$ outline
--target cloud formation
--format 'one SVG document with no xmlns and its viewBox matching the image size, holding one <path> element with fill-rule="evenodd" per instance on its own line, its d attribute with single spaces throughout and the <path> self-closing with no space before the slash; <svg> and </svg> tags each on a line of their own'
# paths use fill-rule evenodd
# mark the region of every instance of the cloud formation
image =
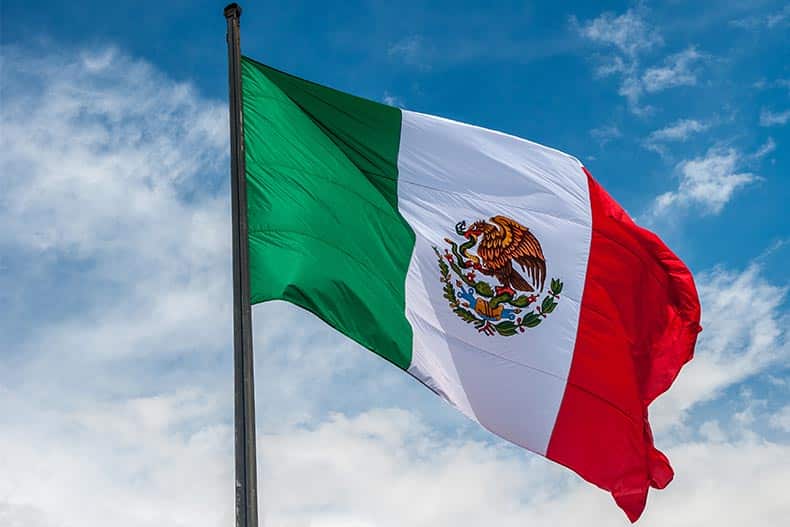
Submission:
<svg viewBox="0 0 790 527">
<path fill-rule="evenodd" d="M 683 424 L 683 415 L 696 404 L 716 398 L 723 390 L 775 365 L 781 365 L 790 358 L 790 343 L 788 332 L 790 318 L 783 309 L 788 291 L 787 286 L 778 286 L 767 281 L 762 275 L 759 264 L 753 264 L 740 272 L 720 267 L 696 276 L 703 313 L 701 325 L 703 330 L 699 337 L 694 360 L 688 364 L 671 389 L 651 407 L 651 420 L 658 430 Z M 761 300 L 758 302 L 744 301 L 744 295 Z"/>
<path fill-rule="evenodd" d="M 790 405 L 785 405 L 777 412 L 771 416 L 770 421 L 771 426 L 786 433 L 790 433 Z"/>
<path fill-rule="evenodd" d="M 732 26 L 748 30 L 771 30 L 786 27 L 790 25 L 790 6 L 784 6 L 782 9 L 768 13 L 753 15 L 730 21 Z"/>
<path fill-rule="evenodd" d="M 583 36 L 594 42 L 612 46 L 624 55 L 634 58 L 641 52 L 646 51 L 663 44 L 663 38 L 656 29 L 648 24 L 644 17 L 643 10 L 633 8 L 620 15 L 609 12 L 604 13 L 585 24 L 579 24 L 575 18 L 572 22 Z"/>
<path fill-rule="evenodd" d="M 760 125 L 764 127 L 779 126 L 785 125 L 790 119 L 790 109 L 780 112 L 776 112 L 763 108 L 760 114 Z"/>
<path fill-rule="evenodd" d="M 685 50 L 667 57 L 662 66 L 648 68 L 642 76 L 642 85 L 645 91 L 652 93 L 679 86 L 696 84 L 697 80 L 697 74 L 695 70 L 695 65 L 704 58 L 693 46 Z"/>
<path fill-rule="evenodd" d="M 622 133 L 616 125 L 607 125 L 592 129 L 590 132 L 591 137 L 597 140 L 601 146 L 604 146 L 612 140 L 622 137 Z"/>
<path fill-rule="evenodd" d="M 718 214 L 730 200 L 736 191 L 759 180 L 759 176 L 749 172 L 738 172 L 739 167 L 743 164 L 742 155 L 733 148 L 712 148 L 704 156 L 680 163 L 677 168 L 680 176 L 680 181 L 677 190 L 664 193 L 657 197 L 654 203 L 653 214 L 657 216 L 666 214 L 673 210 L 696 206 L 705 214 Z"/>
<path fill-rule="evenodd" d="M 227 199 L 217 173 L 225 164 L 227 119 L 223 104 L 200 97 L 191 85 L 172 81 L 144 62 L 135 60 L 112 48 L 89 52 L 42 49 L 34 53 L 6 47 L 2 51 L 4 62 L 0 171 L 4 175 L 0 206 L 0 253 L 14 281 L 3 282 L 3 290 L 14 299 L 0 321 L 0 346 L 5 350 L 0 375 L 0 473 L 0 522 L 4 525 L 103 525 L 111 517 L 115 525 L 218 525 L 232 522 L 231 433 L 225 425 L 230 398 L 221 388 L 230 377 L 230 368 L 215 368 L 227 346 L 230 323 Z"/>
<path fill-rule="evenodd" d="M 693 135 L 705 131 L 710 127 L 710 124 L 694 119 L 681 119 L 665 127 L 651 132 L 645 140 L 644 145 L 647 149 L 655 151 L 663 156 L 666 152 L 666 143 L 673 142 L 685 142 Z"/>
<path fill-rule="evenodd" d="M 706 57 L 693 46 L 665 58 L 661 64 L 646 68 L 643 63 L 645 58 L 650 56 L 652 52 L 663 45 L 664 41 L 659 31 L 646 20 L 647 10 L 640 5 L 620 15 L 607 12 L 585 23 L 580 23 L 575 17 L 571 17 L 571 26 L 584 38 L 608 50 L 595 70 L 600 77 L 615 76 L 619 78 L 618 94 L 627 100 L 629 109 L 636 115 L 644 116 L 649 114 L 654 110 L 651 106 L 643 104 L 642 100 L 645 95 L 655 93 L 675 87 L 697 84 L 697 66 Z"/>
<path fill-rule="evenodd" d="M 390 44 L 387 51 L 389 56 L 402 62 L 407 65 L 415 67 L 422 70 L 427 70 L 431 69 L 431 57 L 434 53 L 431 47 L 422 36 L 417 34 L 404 37 Z"/>
<path fill-rule="evenodd" d="M 776 150 L 776 142 L 770 136 L 758 149 L 751 157 L 755 159 L 760 159 L 772 153 Z"/>
</svg>

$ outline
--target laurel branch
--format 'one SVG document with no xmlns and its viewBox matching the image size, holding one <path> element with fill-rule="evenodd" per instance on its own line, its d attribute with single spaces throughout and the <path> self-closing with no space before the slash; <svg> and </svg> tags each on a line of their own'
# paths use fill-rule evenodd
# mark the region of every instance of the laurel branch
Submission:
<svg viewBox="0 0 790 527">
<path fill-rule="evenodd" d="M 539 294 L 519 295 L 514 297 L 508 293 L 496 295 L 490 284 L 477 278 L 474 271 L 464 271 L 458 264 L 455 257 L 446 249 L 443 255 L 434 245 L 443 284 L 443 297 L 447 299 L 453 312 L 468 324 L 473 324 L 478 331 L 489 336 L 496 334 L 504 336 L 511 336 L 537 326 L 556 309 L 564 285 L 558 278 L 551 279 L 547 293 L 539 303 Z M 508 306 L 509 312 L 516 316 L 512 320 L 508 318 L 496 322 L 479 315 L 469 301 L 473 297 L 472 290 L 480 298 L 486 299 L 487 310 L 493 311 L 500 307 Z M 463 288 L 465 284 L 469 289 L 460 294 L 456 288 Z M 466 267 L 466 260 L 461 262 Z M 453 274 L 456 278 L 453 283 Z"/>
</svg>

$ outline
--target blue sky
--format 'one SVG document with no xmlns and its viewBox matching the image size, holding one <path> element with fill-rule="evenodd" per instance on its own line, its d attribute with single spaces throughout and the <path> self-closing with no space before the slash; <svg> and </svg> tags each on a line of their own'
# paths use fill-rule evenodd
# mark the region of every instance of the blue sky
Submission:
<svg viewBox="0 0 790 527">
<path fill-rule="evenodd" d="M 0 525 L 100 525 L 109 514 L 121 525 L 227 525 L 232 511 L 230 319 L 225 22 L 218 2 L 82 2 L 74 4 L 6 1 L 0 7 L 0 118 L 0 473 Z M 790 420 L 788 312 L 790 91 L 790 10 L 780 2 L 673 2 L 484 3 L 456 2 L 268 3 L 242 5 L 242 52 L 283 70 L 363 96 L 520 135 L 575 154 L 638 221 L 656 231 L 693 268 L 702 296 L 704 329 L 694 361 L 652 411 L 659 447 L 668 452 L 678 474 L 674 484 L 649 498 L 644 525 L 744 525 L 759 514 L 765 525 L 777 525 L 790 511 L 779 489 L 790 485 Z M 568 525 L 583 513 L 591 525 L 626 525 L 608 496 L 563 469 L 505 444 L 473 426 L 413 381 L 292 307 L 277 302 L 255 308 L 261 472 L 267 526 Z"/>
</svg>

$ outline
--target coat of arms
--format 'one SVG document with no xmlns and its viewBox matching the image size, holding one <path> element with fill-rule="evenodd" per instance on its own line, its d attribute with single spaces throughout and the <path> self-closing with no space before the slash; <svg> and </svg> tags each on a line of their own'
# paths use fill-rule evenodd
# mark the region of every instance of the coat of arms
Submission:
<svg viewBox="0 0 790 527">
<path fill-rule="evenodd" d="M 550 280 L 548 291 L 544 292 L 546 273 L 546 261 L 539 241 L 530 230 L 512 219 L 499 215 L 486 220 L 475 221 L 469 228 L 463 220 L 455 226 L 455 233 L 466 240 L 460 243 L 448 238 L 444 239 L 448 245 L 443 254 L 435 247 L 445 297 L 454 313 L 467 323 L 474 325 L 479 332 L 490 336 L 495 334 L 511 336 L 537 326 L 557 307 L 563 284 L 557 277 Z M 491 277 L 499 283 L 493 286 L 483 277 Z"/>
</svg>

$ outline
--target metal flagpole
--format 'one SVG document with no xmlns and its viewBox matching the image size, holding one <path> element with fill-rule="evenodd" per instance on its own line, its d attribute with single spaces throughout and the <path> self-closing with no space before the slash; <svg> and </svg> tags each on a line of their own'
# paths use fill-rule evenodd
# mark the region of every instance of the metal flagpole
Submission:
<svg viewBox="0 0 790 527">
<path fill-rule="evenodd" d="M 235 507 L 236 527 L 258 527 L 254 391 L 252 335 L 248 256 L 248 237 L 245 162 L 242 121 L 241 93 L 240 36 L 239 23 L 241 9 L 235 2 L 223 8 L 227 24 L 230 126 L 231 160 L 231 200 L 233 232 L 232 238 L 233 254 L 234 339 L 235 473 Z"/>
</svg>

